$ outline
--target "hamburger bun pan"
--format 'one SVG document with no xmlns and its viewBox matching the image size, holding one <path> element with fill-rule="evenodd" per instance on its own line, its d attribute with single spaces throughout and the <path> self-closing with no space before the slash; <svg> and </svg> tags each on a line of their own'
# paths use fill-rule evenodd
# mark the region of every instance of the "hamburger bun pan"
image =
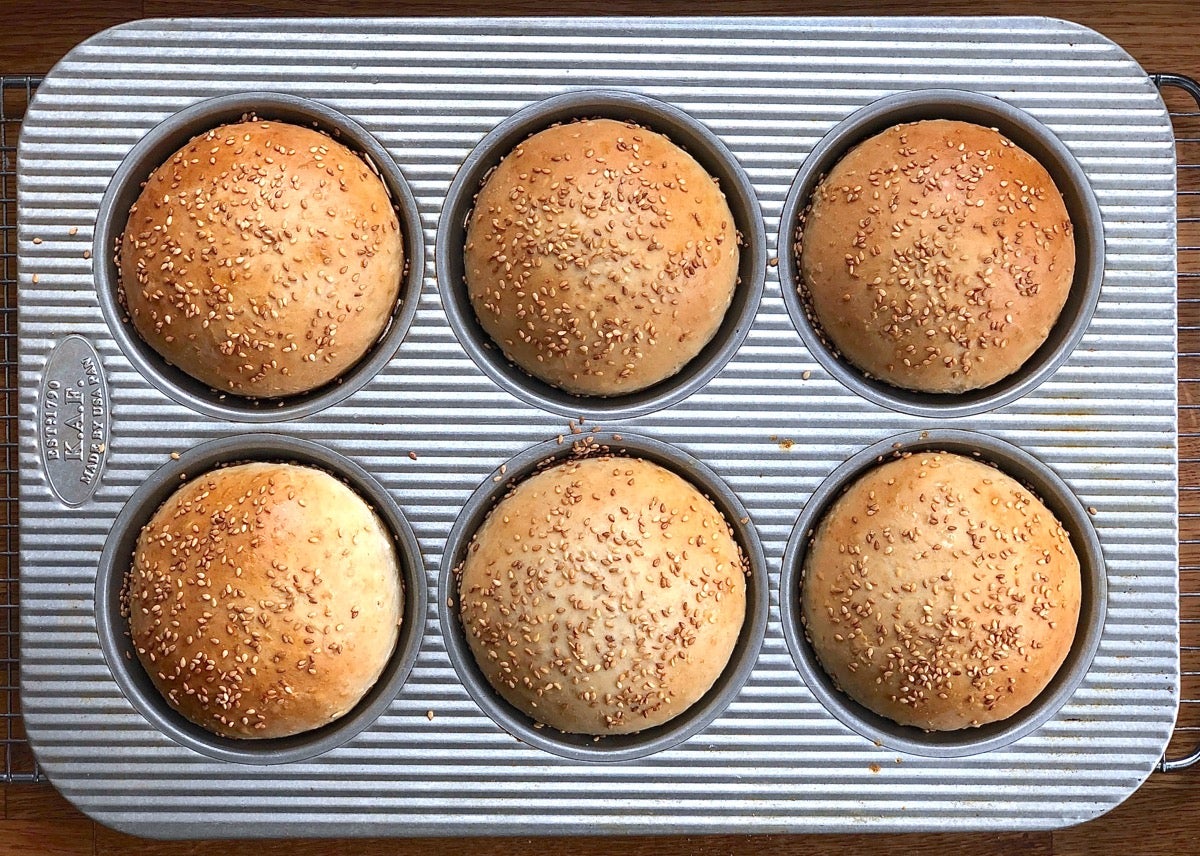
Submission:
<svg viewBox="0 0 1200 856">
<path fill-rule="evenodd" d="M 110 827 L 147 837 L 685 834 L 1047 829 L 1084 821 L 1117 806 L 1155 767 L 1171 735 L 1179 693 L 1175 159 L 1171 120 L 1152 82 L 1118 45 L 1082 26 L 1043 18 L 729 18 L 140 20 L 109 29 L 71 51 L 40 85 L 23 121 L 18 157 L 21 695 L 26 731 L 40 767 L 79 809 Z M 793 181 L 834 127 L 887 95 L 936 86 L 991 94 L 1041 120 L 1078 158 L 1103 215 L 1105 283 L 1089 327 L 1082 311 L 1055 346 L 1053 376 L 953 421 L 969 445 L 1008 469 L 1007 442 L 1045 462 L 1089 509 L 1105 563 L 1094 562 L 1083 634 L 1103 633 L 1089 669 L 1083 646 L 1064 674 L 1079 687 L 1038 707 L 1041 726 L 966 758 L 909 733 L 911 752 L 882 732 L 877 744 L 795 659 L 784 629 L 795 585 L 780 586 L 788 538 L 815 491 L 861 449 L 930 424 L 848 388 L 818 347 L 797 334 L 790 244 L 800 194 Z M 566 448 L 531 445 L 562 435 L 566 447 L 593 435 L 681 471 L 727 509 L 754 564 L 748 630 L 736 663 L 692 717 L 645 735 L 579 746 L 515 716 L 473 677 L 447 595 L 454 558 L 504 483 Z M 385 340 L 343 384 L 297 399 L 243 403 L 189 384 L 142 347 L 120 320 L 109 253 L 140 180 L 188 136 L 248 111 L 330 125 L 329 112 L 371 129 L 358 143 L 390 183 L 409 242 L 409 282 Z M 345 478 L 389 520 L 406 561 L 406 629 L 393 669 L 351 717 L 310 736 L 261 749 L 228 744 L 179 722 L 157 698 L 129 651 L 119 611 L 119 581 L 137 530 L 181 473 L 248 458 L 309 461 Z M 456 247 L 480 177 L 518 140 L 549 123 L 585 115 L 620 116 L 662 131 L 720 179 L 745 242 L 740 294 L 710 350 L 667 385 L 627 399 L 582 399 L 539 388 L 485 345 L 469 314 Z M 1011 470 L 1052 503 L 1057 494 L 1019 454 Z M 1039 155 L 998 113 L 991 121 Z"/>
<path fill-rule="evenodd" d="M 1107 579 L 1101 545 L 1087 513 L 1072 491 L 1050 467 L 1014 445 L 981 433 L 956 429 L 933 429 L 894 436 L 862 449 L 836 468 L 806 502 L 783 554 L 780 582 L 780 610 L 784 637 L 808 688 L 839 721 L 859 734 L 887 748 L 919 755 L 945 758 L 975 755 L 1004 747 L 1048 721 L 1069 700 L 1086 675 L 1100 643 L 1107 606 Z M 1068 655 L 1049 684 L 1029 705 L 1006 719 L 975 728 L 933 732 L 899 724 L 867 709 L 840 690 L 822 667 L 808 639 L 801 620 L 800 594 L 806 551 L 814 531 L 833 502 L 863 474 L 900 453 L 938 451 L 956 453 L 990 463 L 1032 491 L 1066 528 L 1080 563 L 1081 589 L 1080 613 L 1075 638 Z"/>
<path fill-rule="evenodd" d="M 442 301 L 448 321 L 462 345 L 478 366 L 497 384 L 527 404 L 569 417 L 621 419 L 644 415 L 682 401 L 710 381 L 735 354 L 753 325 L 764 286 L 767 265 L 766 234 L 757 197 L 747 174 L 720 138 L 691 116 L 669 103 L 627 90 L 594 89 L 569 92 L 532 104 L 502 121 L 483 138 L 462 164 L 447 192 L 437 235 L 435 264 Z M 467 222 L 477 193 L 491 171 L 520 142 L 550 126 L 585 118 L 606 118 L 628 121 L 660 133 L 691 155 L 716 181 L 724 193 L 742 242 L 737 285 L 724 319 L 711 341 L 677 373 L 641 391 L 610 397 L 574 395 L 533 377 L 507 359 L 479 324 L 467 293 L 463 256 Z"/>
<path fill-rule="evenodd" d="M 316 443 L 287 436 L 263 433 L 221 438 L 203 443 L 157 469 L 133 494 L 117 516 L 100 557 L 95 590 L 96 626 L 102 651 L 114 677 L 128 701 L 164 735 L 210 758 L 244 764 L 271 765 L 300 761 L 329 751 L 351 740 L 383 715 L 410 673 L 422 641 L 428 602 L 421 553 L 414 533 L 392 496 L 361 466 Z M 220 736 L 192 722 L 171 708 L 150 680 L 137 657 L 122 610 L 122 590 L 140 531 L 163 502 L 186 482 L 213 469 L 250 461 L 294 463 L 321 469 L 346 483 L 374 510 L 394 540 L 401 570 L 403 597 L 402 620 L 396 647 L 376 683 L 348 713 L 326 726 L 289 737 L 249 740 Z"/>
<path fill-rule="evenodd" d="M 402 172 L 388 151 L 360 123 L 316 100 L 278 92 L 258 91 L 231 94 L 204 100 L 169 116 L 144 136 L 123 160 L 100 202 L 94 234 L 92 256 L 97 295 L 112 335 L 130 362 L 159 390 L 182 404 L 208 416 L 250 423 L 279 422 L 308 416 L 346 399 L 370 380 L 387 364 L 403 341 L 416 311 L 423 282 L 424 234 L 415 199 Z M 130 210 L 150 174 L 189 140 L 215 127 L 241 120 L 246 115 L 319 129 L 364 157 L 383 181 L 395 206 L 404 243 L 405 271 L 392 317 L 377 341 L 354 366 L 333 381 L 309 392 L 279 398 L 253 399 L 217 390 L 181 371 L 150 347 L 131 325 L 117 291 L 119 285 L 115 249 L 126 226 Z"/>
<path fill-rule="evenodd" d="M 448 536 L 439 577 L 438 604 L 455 606 L 441 611 L 441 631 L 453 666 L 475 701 L 495 722 L 519 740 L 565 758 L 593 762 L 629 761 L 669 748 L 701 733 L 738 695 L 754 667 L 767 625 L 769 598 L 768 576 L 763 548 L 748 513 L 734 492 L 706 465 L 678 448 L 643 435 L 599 432 L 586 434 L 588 448 L 622 457 L 638 457 L 660 465 L 695 485 L 727 519 L 743 552 L 749 571 L 746 580 L 746 614 L 739 637 L 725 669 L 707 693 L 677 717 L 659 726 L 628 735 L 606 735 L 598 739 L 590 735 L 565 733 L 538 723 L 500 697 L 478 667 L 467 642 L 459 616 L 457 574 L 473 536 L 492 509 L 515 484 L 550 465 L 570 459 L 576 453 L 573 442 L 550 440 L 523 450 L 480 484 L 462 509 Z"/>
<path fill-rule="evenodd" d="M 1056 134 L 1028 113 L 996 97 L 969 91 L 946 89 L 915 89 L 883 97 L 853 112 L 824 136 L 802 163 L 782 208 L 778 237 L 779 273 L 783 301 L 808 350 L 831 376 L 871 402 L 907 414 L 929 418 L 968 416 L 986 412 L 1021 398 L 1049 378 L 1069 356 L 1090 325 L 1104 277 L 1104 230 L 1100 209 L 1086 172 Z M 835 164 L 857 144 L 893 126 L 928 119 L 952 119 L 996 129 L 1045 166 L 1063 198 L 1074 229 L 1076 252 L 1075 274 L 1066 303 L 1045 342 L 1013 373 L 986 387 L 962 393 L 929 393 L 903 389 L 871 376 L 842 358 L 824 337 L 801 292 L 800 262 L 795 253 L 795 235 L 814 189 Z"/>
</svg>

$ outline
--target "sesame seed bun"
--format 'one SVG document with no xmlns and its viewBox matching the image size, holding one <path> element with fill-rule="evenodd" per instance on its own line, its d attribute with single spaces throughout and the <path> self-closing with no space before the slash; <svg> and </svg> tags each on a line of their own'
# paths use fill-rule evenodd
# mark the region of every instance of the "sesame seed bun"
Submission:
<svg viewBox="0 0 1200 856">
<path fill-rule="evenodd" d="M 469 545 L 459 581 L 461 619 L 471 651 L 485 677 L 504 699 L 536 720 L 567 733 L 605 735 L 637 732 L 669 721 L 701 698 L 723 672 L 738 638 L 746 610 L 746 564 L 727 520 L 692 484 L 655 464 L 635 458 L 597 457 L 565 462 L 525 479 L 493 509 Z"/>
<path fill-rule="evenodd" d="M 402 603 L 399 565 L 393 541 L 374 512 L 346 485 L 320 470 L 289 464 L 251 463 L 211 471 L 183 486 L 161 506 L 140 533 L 126 586 L 131 637 L 145 671 L 171 706 L 192 721 L 220 735 L 238 738 L 272 738 L 302 733 L 334 721 L 353 708 L 378 679 L 397 642 Z"/>
<path fill-rule="evenodd" d="M 1062 197 L 1044 166 L 994 130 L 961 121 L 929 120 L 893 127 L 853 148 L 816 187 L 796 240 L 802 280 L 800 291 L 813 320 L 830 345 L 865 373 L 901 388 L 934 393 L 956 393 L 987 387 L 1019 369 L 1047 338 L 1068 297 L 1076 265 L 1072 226 Z"/>
<path fill-rule="evenodd" d="M 489 176 L 477 198 L 466 228 L 465 267 L 468 296 L 481 326 L 510 360 L 532 375 L 556 387 L 581 395 L 612 396 L 635 392 L 677 374 L 714 337 L 731 302 L 739 263 L 738 236 L 730 209 L 715 181 L 693 158 L 661 134 L 624 122 L 599 118 L 550 127 L 519 144 Z"/>
<path fill-rule="evenodd" d="M 979 461 L 950 453 L 921 452 L 886 463 L 861 476 L 828 510 L 815 531 L 804 561 L 801 595 L 804 629 L 823 668 L 848 696 L 881 716 L 929 731 L 948 731 L 1005 719 L 1028 705 L 1050 682 L 1071 649 L 1078 621 L 1081 593 L 1080 565 L 1067 533 L 1041 501 L 1008 476 Z"/>
<path fill-rule="evenodd" d="M 326 385 L 355 364 L 380 337 L 396 305 L 404 266 L 403 243 L 396 214 L 383 181 L 359 155 L 317 130 L 273 121 L 248 121 L 216 128 L 193 139 L 151 174 L 129 215 L 118 253 L 120 296 L 137 333 L 168 362 L 215 389 L 247 397 L 280 397 L 308 391 Z"/>
</svg>

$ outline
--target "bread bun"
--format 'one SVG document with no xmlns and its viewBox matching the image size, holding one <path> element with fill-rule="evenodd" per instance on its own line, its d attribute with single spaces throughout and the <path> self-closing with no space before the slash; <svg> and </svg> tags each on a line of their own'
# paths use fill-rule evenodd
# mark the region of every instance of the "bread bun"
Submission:
<svg viewBox="0 0 1200 856">
<path fill-rule="evenodd" d="M 539 722 L 564 732 L 599 735 L 637 732 L 672 720 L 704 695 L 724 670 L 739 636 L 746 610 L 746 564 L 728 522 L 709 500 L 687 481 L 655 464 L 635 458 L 597 457 L 563 463 L 525 479 L 494 508 L 469 544 L 459 583 L 461 619 L 469 646 L 483 674 L 504 699 Z"/>
<path fill-rule="evenodd" d="M 217 390 L 248 397 L 279 397 L 310 391 L 332 381 L 356 363 L 380 337 L 396 306 L 404 265 L 404 248 L 397 217 L 384 183 L 359 155 L 317 130 L 272 121 L 247 121 L 216 128 L 192 140 L 152 173 L 130 212 L 118 256 L 120 294 L 134 327 L 147 344 L 177 368 Z"/>
<path fill-rule="evenodd" d="M 718 185 L 693 158 L 661 134 L 624 122 L 597 118 L 551 127 L 520 143 L 487 178 L 468 221 L 465 254 L 466 283 L 472 306 L 483 329 L 518 367 L 553 386 L 581 395 L 610 396 L 636 392 L 677 374 L 714 337 L 732 300 L 739 263 L 738 234 L 728 205 Z"/>
<path fill-rule="evenodd" d="M 865 373 L 901 388 L 934 393 L 956 393 L 988 387 L 1019 369 L 1044 342 L 1065 304 L 1075 272 L 1075 248 L 1072 226 L 1062 197 L 1044 166 L 994 130 L 959 121 L 929 120 L 893 127 L 853 148 L 816 187 L 797 240 L 802 280 L 799 288 L 814 321 L 831 346 Z"/>
<path fill-rule="evenodd" d="M 375 683 L 396 646 L 402 606 L 400 569 L 393 541 L 374 512 L 346 485 L 320 470 L 289 464 L 251 463 L 211 471 L 179 488 L 156 512 L 140 533 L 126 584 L 131 637 L 144 669 L 168 703 L 185 717 L 219 735 L 240 738 L 279 738 L 318 728 L 348 713 Z"/>
<path fill-rule="evenodd" d="M 821 664 L 843 691 L 866 708 L 899 723 L 933 731 L 953 730 L 1005 719 L 1031 703 L 1053 677 L 1071 649 L 1080 610 L 1080 566 L 1067 532 L 1040 500 L 1008 476 L 980 462 L 954 454 L 922 452 L 886 463 L 861 476 L 828 510 L 818 526 L 805 557 L 801 590 L 803 627 Z"/>
</svg>

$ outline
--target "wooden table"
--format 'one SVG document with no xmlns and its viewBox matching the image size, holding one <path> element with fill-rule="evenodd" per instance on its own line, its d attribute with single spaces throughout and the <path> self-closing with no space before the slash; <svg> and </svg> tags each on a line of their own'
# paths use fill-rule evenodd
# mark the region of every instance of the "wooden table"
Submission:
<svg viewBox="0 0 1200 856">
<path fill-rule="evenodd" d="M 970 851 L 977 856 L 1031 854 L 1177 854 L 1200 853 L 1200 812 L 1195 811 L 1192 788 L 1200 787 L 1200 767 L 1188 771 L 1153 775 L 1139 791 L 1108 815 L 1078 827 L 1052 832 L 1011 834 L 914 834 L 898 836 L 740 836 L 597 838 L 516 838 L 254 842 L 148 842 L 110 831 L 80 814 L 49 785 L 9 785 L 0 790 L 0 854 L 251 854 L 255 856 L 323 854 L 538 854 L 564 852 L 585 856 L 620 848 L 632 856 L 700 854 L 828 854 L 860 850 L 905 854 Z M 3 0 L 0 9 L 0 74 L 44 73 L 77 42 L 107 27 L 136 18 L 187 15 L 365 15 L 594 14 L 599 7 L 612 14 L 902 14 L 1049 15 L 1069 19 L 1096 29 L 1123 45 L 1149 71 L 1174 71 L 1200 78 L 1200 9 L 1195 0 L 1163 0 L 1159 2 L 1066 2 L 1062 0 L 957 3 L 939 2 L 800 2 L 796 0 L 725 0 L 721 2 L 597 0 L 494 0 L 490 3 L 452 0 L 391 3 L 368 0 L 309 0 L 301 5 L 274 0 L 192 0 L 186 3 L 157 0 Z M 1181 465 L 1181 484 L 1200 484 L 1200 465 Z M 1200 352 L 1200 335 L 1184 334 L 1180 348 Z M 1180 430 L 1197 430 L 1184 414 Z M 1192 748 L 1176 740 L 1175 754 Z"/>
</svg>

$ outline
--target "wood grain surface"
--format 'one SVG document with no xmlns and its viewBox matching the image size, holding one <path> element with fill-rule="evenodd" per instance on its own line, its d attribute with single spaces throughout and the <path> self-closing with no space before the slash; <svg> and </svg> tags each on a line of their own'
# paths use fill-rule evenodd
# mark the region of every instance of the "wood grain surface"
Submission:
<svg viewBox="0 0 1200 856">
<path fill-rule="evenodd" d="M 224 854 L 231 856 L 309 856 L 320 854 L 488 856 L 559 853 L 592 856 L 620 849 L 625 856 L 683 856 L 687 854 L 828 854 L 863 851 L 891 854 L 933 854 L 969 852 L 977 856 L 1041 856 L 1045 854 L 1200 854 L 1200 812 L 1194 809 L 1200 786 L 1200 765 L 1184 772 L 1154 774 L 1133 796 L 1107 815 L 1080 826 L 1049 832 L 1014 834 L 962 834 L 787 836 L 742 835 L 604 838 L 517 838 L 157 842 L 136 839 L 107 829 L 85 817 L 49 785 L 11 785 L 0 788 L 0 856 L 11 854 Z M 896 2 L 798 2 L 786 0 L 720 0 L 706 3 L 678 0 L 556 0 L 552 4 L 537 0 L 415 0 L 409 3 L 315 0 L 301 4 L 270 0 L 192 0 L 186 3 L 159 0 L 0 0 L 0 74 L 45 73 L 76 43 L 108 27 L 141 17 L 324 15 L 501 15 L 688 14 L 897 15 L 914 14 L 1047 15 L 1072 20 L 1100 31 L 1125 47 L 1149 71 L 1173 71 L 1200 78 L 1200 4 L 1195 0 L 1151 2 Z M 1186 508 L 1200 513 L 1200 491 L 1185 490 L 1200 483 L 1200 439 L 1185 439 L 1181 444 L 1181 497 Z M 1199 623 L 1183 626 L 1184 669 L 1200 672 L 1200 596 L 1183 598 L 1182 615 Z M 1179 724 L 1197 730 L 1176 735 L 1170 754 L 1186 754 L 1200 738 L 1200 705 L 1188 704 L 1181 711 Z M 1200 518 L 1181 519 L 1182 563 L 1200 565 L 1200 534 Z M 1199 328 L 1181 333 L 1180 352 L 1200 353 L 1200 305 L 1181 304 L 1181 324 Z M 1200 410 L 1180 409 L 1180 432 L 1200 432 Z M 1200 197 L 1192 197 L 1190 215 L 1198 219 L 1184 242 L 1200 246 Z M 1200 383 L 1180 382 L 1181 404 L 1200 404 Z M 1200 379 L 1200 357 L 1180 360 L 1180 379 Z M 1181 280 L 1181 296 L 1200 297 L 1200 278 Z M 1183 258 L 1183 270 L 1200 271 L 1199 251 Z M 1200 141 L 1180 157 L 1200 164 Z M 1200 680 L 1189 678 L 1184 691 L 1200 698 Z M 1182 585 L 1200 593 L 1200 571 Z M 1200 119 L 1183 130 L 1200 139 Z M 1200 187 L 1200 168 L 1189 176 Z"/>
</svg>

